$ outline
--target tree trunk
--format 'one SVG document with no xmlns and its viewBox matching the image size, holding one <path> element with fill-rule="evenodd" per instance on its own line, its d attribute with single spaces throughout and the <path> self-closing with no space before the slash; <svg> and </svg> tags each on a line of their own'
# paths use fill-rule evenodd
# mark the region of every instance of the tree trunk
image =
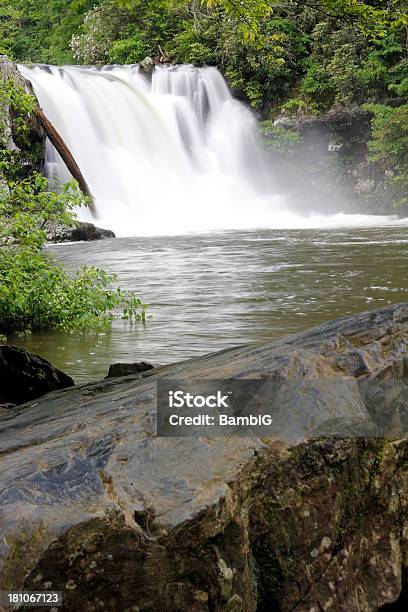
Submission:
<svg viewBox="0 0 408 612">
<path fill-rule="evenodd" d="M 84 177 L 79 167 L 70 151 L 61 136 L 44 114 L 39 105 L 35 110 L 36 115 L 40 121 L 46 135 L 60 155 L 74 179 L 78 182 L 80 188 L 84 195 L 89 196 L 90 200 L 90 209 L 93 216 L 96 216 L 96 208 L 94 198 Z"/>
</svg>

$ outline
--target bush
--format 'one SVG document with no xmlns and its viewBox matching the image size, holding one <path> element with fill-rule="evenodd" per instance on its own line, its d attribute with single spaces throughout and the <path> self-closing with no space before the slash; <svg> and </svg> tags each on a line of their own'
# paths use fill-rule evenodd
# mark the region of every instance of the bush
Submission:
<svg viewBox="0 0 408 612">
<path fill-rule="evenodd" d="M 373 113 L 372 128 L 372 138 L 369 144 L 371 160 L 382 165 L 386 175 L 389 186 L 393 188 L 395 193 L 395 200 L 397 204 L 408 204 L 408 104 L 394 108 L 386 105 L 370 104 L 365 107 Z"/>
<path fill-rule="evenodd" d="M 278 126 L 274 126 L 273 121 L 267 120 L 260 124 L 262 133 L 266 147 L 269 149 L 284 155 L 291 157 L 295 154 L 298 147 L 302 142 L 302 136 L 296 131 Z"/>
<path fill-rule="evenodd" d="M 286 114 L 290 116 L 298 116 L 315 115 L 319 114 L 319 108 L 317 104 L 308 99 L 292 98 L 282 105 L 281 108 L 282 113 Z"/>
<path fill-rule="evenodd" d="M 115 277 L 95 267 L 84 267 L 70 275 L 44 251 L 47 223 L 55 222 L 71 226 L 75 222 L 72 210 L 83 202 L 83 197 L 72 184 L 65 186 L 61 194 L 49 190 L 48 181 L 42 175 L 36 174 L 27 179 L 15 182 L 10 181 L 0 194 L 0 286 L 0 331 L 7 334 L 16 331 L 28 332 L 37 329 L 58 329 L 65 332 L 103 328 L 121 313 L 123 319 L 145 319 L 145 307 L 133 293 L 111 288 Z"/>
</svg>

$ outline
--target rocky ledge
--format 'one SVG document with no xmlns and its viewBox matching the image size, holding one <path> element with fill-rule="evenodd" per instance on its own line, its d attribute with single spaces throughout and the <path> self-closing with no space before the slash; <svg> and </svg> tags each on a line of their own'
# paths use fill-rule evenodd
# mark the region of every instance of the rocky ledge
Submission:
<svg viewBox="0 0 408 612">
<path fill-rule="evenodd" d="M 63 610 L 260 612 L 329 610 L 340 612 L 406 609 L 408 601 L 408 472 L 408 441 L 405 435 L 408 413 L 408 303 L 339 320 L 275 342 L 232 349 L 220 353 L 119 378 L 53 392 L 41 399 L 10 411 L 0 418 L 0 590 L 62 590 L 64 598 Z M 212 379 L 231 378 L 272 380 L 274 392 L 267 400 L 278 408 L 280 426 L 274 438 L 158 438 L 155 434 L 156 381 L 162 378 Z M 338 422 L 342 437 L 321 437 L 327 423 Z M 371 434 L 364 438 L 354 437 L 362 428 Z"/>
<path fill-rule="evenodd" d="M 277 117 L 274 122 L 274 127 L 292 136 L 297 135 L 298 140 L 289 139 L 286 145 L 279 138 L 274 143 L 273 132 L 266 130 L 265 135 L 279 188 L 289 194 L 290 202 L 302 210 L 306 208 L 326 214 L 337 211 L 407 215 L 407 208 L 398 205 L 398 192 L 390 186 L 388 169 L 382 164 L 373 160 L 370 154 L 369 143 L 372 137 L 371 123 L 372 115 L 368 110 L 360 107 L 345 108 L 339 107 L 331 110 L 324 115 L 291 117 L 284 115 Z M 387 100 L 388 104 L 398 104 L 398 100 Z"/>
<path fill-rule="evenodd" d="M 70 227 L 61 225 L 51 224 L 47 226 L 47 241 L 56 243 L 82 241 L 86 241 L 97 240 L 105 238 L 115 238 L 114 232 L 110 230 L 100 228 L 91 223 L 87 222 L 76 221 L 74 226 Z"/>
</svg>

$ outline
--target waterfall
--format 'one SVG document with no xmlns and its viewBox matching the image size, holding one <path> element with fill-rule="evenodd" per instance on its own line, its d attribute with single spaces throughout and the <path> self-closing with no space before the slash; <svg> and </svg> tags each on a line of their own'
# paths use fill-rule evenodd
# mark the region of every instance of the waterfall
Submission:
<svg viewBox="0 0 408 612">
<path fill-rule="evenodd" d="M 140 73 L 138 66 L 108 66 L 103 68 L 70 66 L 62 67 L 35 65 L 18 67 L 24 76 L 31 81 L 43 111 L 59 132 L 74 156 L 95 198 L 98 215 L 97 224 L 112 229 L 120 236 L 201 232 L 224 229 L 314 227 L 318 224 L 351 225 L 374 223 L 361 215 L 343 215 L 334 219 L 301 216 L 289 210 L 284 198 L 275 193 L 266 170 L 262 151 L 258 143 L 256 121 L 252 113 L 242 104 L 233 98 L 221 74 L 213 67 L 198 68 L 190 66 L 157 66 L 150 80 Z M 71 177 L 55 148 L 47 141 L 45 172 L 53 183 L 64 183 Z M 78 212 L 79 219 L 91 220 L 89 211 L 84 209 Z"/>
</svg>

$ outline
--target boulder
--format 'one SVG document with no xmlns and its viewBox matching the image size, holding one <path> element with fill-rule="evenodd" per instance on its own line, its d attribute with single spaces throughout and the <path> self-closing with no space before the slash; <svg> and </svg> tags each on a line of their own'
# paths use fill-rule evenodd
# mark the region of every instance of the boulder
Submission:
<svg viewBox="0 0 408 612">
<path fill-rule="evenodd" d="M 0 348 L 0 408 L 9 409 L 14 405 L 19 405 L 40 397 L 52 391 L 69 387 L 74 385 L 74 381 L 67 375 L 53 366 L 47 361 L 39 356 L 31 354 L 23 348 L 3 344 Z"/>
<path fill-rule="evenodd" d="M 139 69 L 141 73 L 147 75 L 151 75 L 153 72 L 155 68 L 155 62 L 151 57 L 147 56 L 141 61 L 139 65 Z"/>
<path fill-rule="evenodd" d="M 405 609 L 408 601 L 408 469 L 408 393 L 408 303 L 346 318 L 274 342 L 237 348 L 128 376 L 57 391 L 0 418 L 0 590 L 62 590 L 64 601 L 62 610 L 249 612 L 330 610 L 338 612 Z M 255 379 L 272 383 L 273 393 L 265 402 L 275 404 L 286 421 L 273 437 L 234 437 L 160 438 L 156 436 L 156 385 L 159 380 L 179 378 L 197 382 L 207 379 Z M 323 437 L 321 431 L 336 417 L 343 425 L 341 436 Z M 357 437 L 356 425 L 366 427 L 367 437 Z"/>
<path fill-rule="evenodd" d="M 154 369 L 154 366 L 148 363 L 144 362 L 140 362 L 136 363 L 118 363 L 110 365 L 108 375 L 106 378 L 112 378 L 126 376 L 133 374 L 141 373 L 149 370 Z"/>
<path fill-rule="evenodd" d="M 70 227 L 56 224 L 48 224 L 47 229 L 47 240 L 56 243 L 82 241 L 89 241 L 107 238 L 115 238 L 115 235 L 113 231 L 96 227 L 93 223 L 77 221 L 74 226 Z"/>
</svg>

